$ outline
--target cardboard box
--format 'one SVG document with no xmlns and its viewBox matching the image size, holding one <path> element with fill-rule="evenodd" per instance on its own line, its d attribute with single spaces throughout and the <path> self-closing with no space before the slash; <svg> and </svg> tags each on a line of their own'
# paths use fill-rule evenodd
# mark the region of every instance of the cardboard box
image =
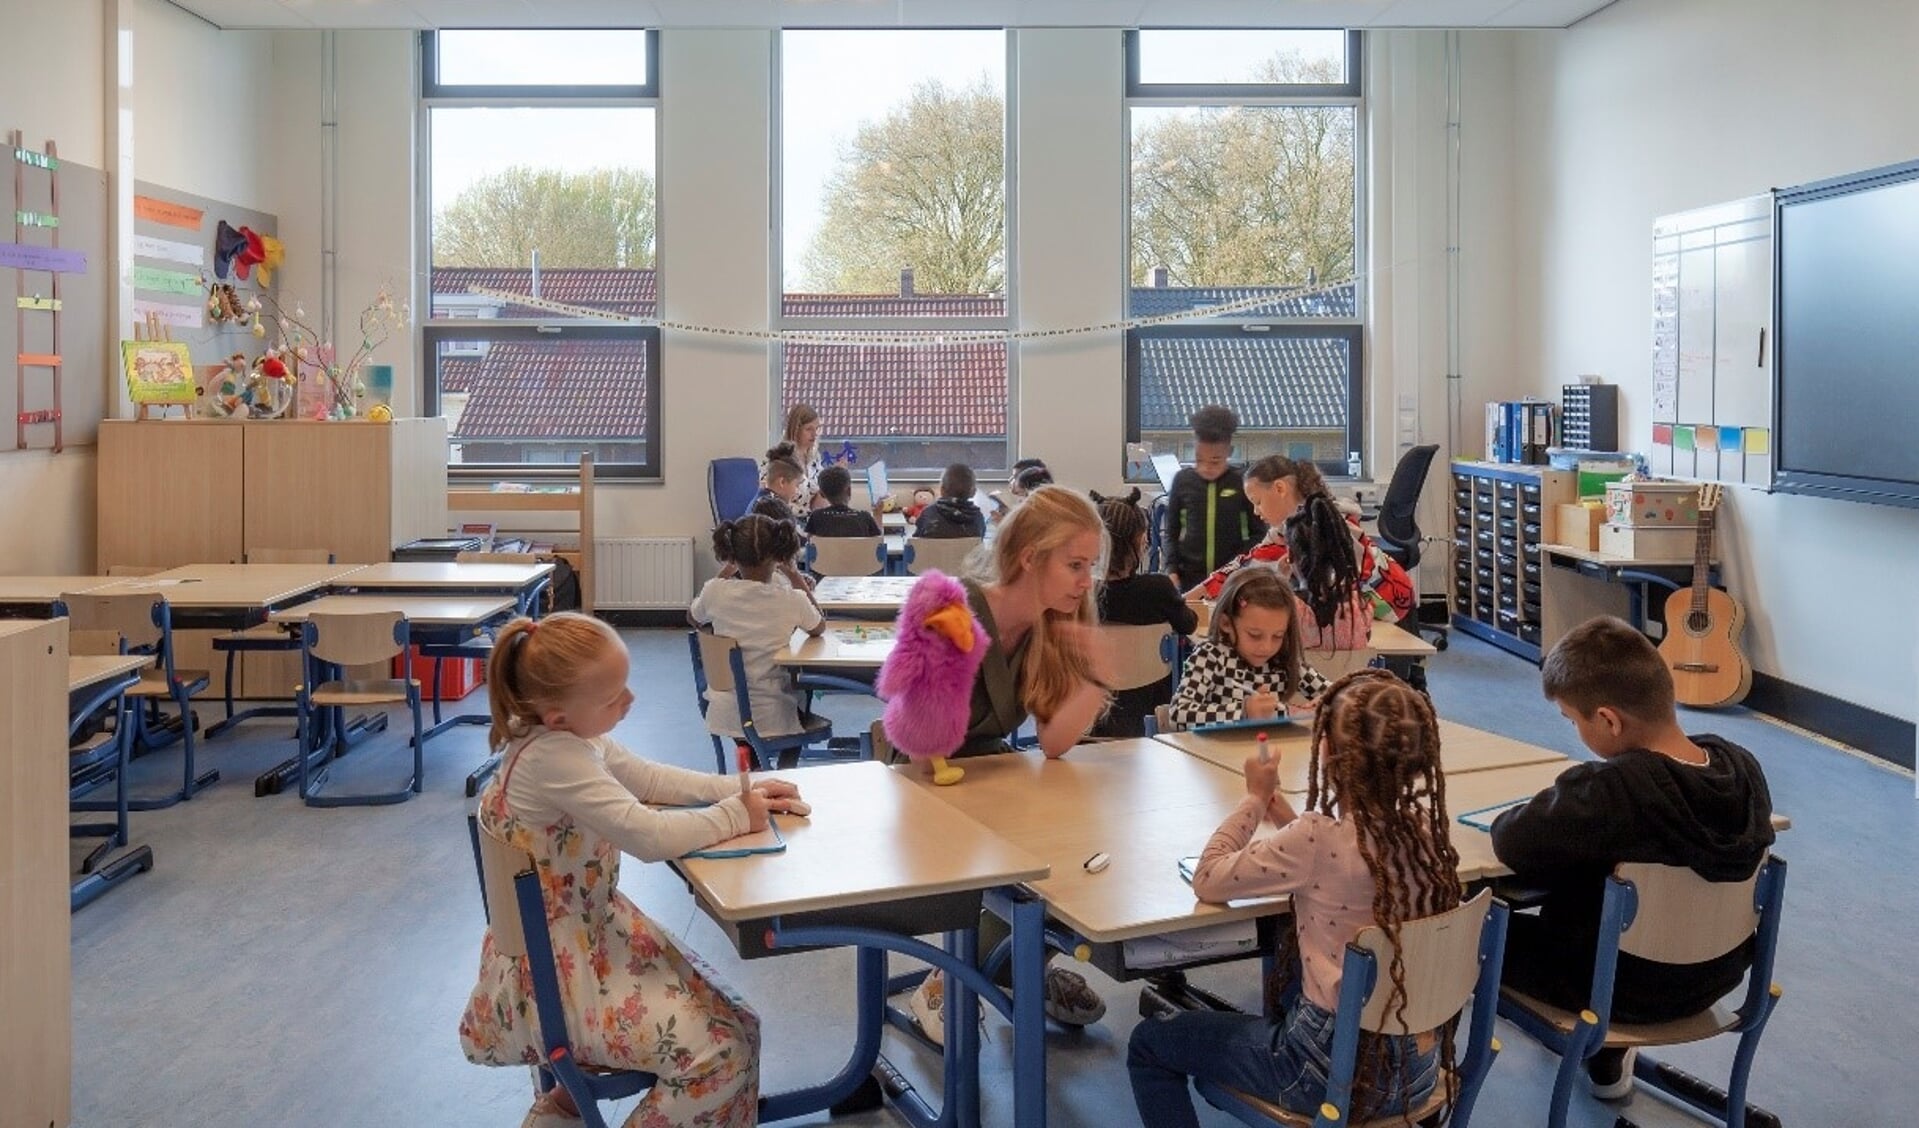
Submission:
<svg viewBox="0 0 1919 1128">
<path fill-rule="evenodd" d="M 1555 528 L 1551 543 L 1568 547 L 1595 552 L 1599 547 L 1600 530 L 1606 511 L 1596 506 L 1563 503 L 1554 507 L 1555 515 Z"/>
<path fill-rule="evenodd" d="M 1692 527 L 1675 527 L 1653 528 L 1618 525 L 1608 522 L 1600 528 L 1599 551 L 1607 555 L 1649 562 L 1691 563 L 1695 552 L 1697 529 Z"/>
<path fill-rule="evenodd" d="M 1689 528 L 1698 525 L 1698 487 L 1695 483 L 1638 481 L 1609 483 L 1606 487 L 1607 523 L 1625 526 L 1656 528 L 1685 526 Z"/>
<path fill-rule="evenodd" d="M 440 699 L 444 701 L 460 700 L 484 683 L 484 664 L 476 659 L 446 659 L 441 664 Z M 421 655 L 417 644 L 409 647 L 410 675 L 397 654 L 392 661 L 392 676 L 396 678 L 410 677 L 420 682 L 423 702 L 430 702 L 434 696 L 433 676 L 435 659 Z"/>
</svg>

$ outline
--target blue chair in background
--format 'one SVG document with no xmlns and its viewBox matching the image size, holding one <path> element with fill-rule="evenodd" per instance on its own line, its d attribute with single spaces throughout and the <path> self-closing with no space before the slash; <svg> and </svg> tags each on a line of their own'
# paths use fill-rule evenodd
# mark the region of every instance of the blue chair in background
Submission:
<svg viewBox="0 0 1919 1128">
<path fill-rule="evenodd" d="M 753 716 L 742 652 L 736 640 L 704 630 L 691 631 L 698 665 L 710 689 L 717 692 L 734 694 L 742 727 L 743 741 L 752 756 L 752 770 L 786 769 L 796 766 L 809 746 L 827 744 L 834 738 L 830 720 L 815 714 L 801 714 L 802 732 L 773 736 L 760 734 Z"/>
<path fill-rule="evenodd" d="M 737 519 L 747 513 L 759 490 L 760 472 L 757 464 L 752 458 L 731 457 L 710 460 L 707 483 L 710 507 L 714 525 Z"/>
</svg>

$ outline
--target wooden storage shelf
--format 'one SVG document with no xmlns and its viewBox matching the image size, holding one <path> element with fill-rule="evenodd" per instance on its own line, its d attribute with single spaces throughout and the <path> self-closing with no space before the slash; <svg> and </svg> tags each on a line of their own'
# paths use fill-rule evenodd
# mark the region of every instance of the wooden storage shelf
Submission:
<svg viewBox="0 0 1919 1128">
<path fill-rule="evenodd" d="M 449 513 L 517 513 L 540 512 L 573 513 L 577 522 L 580 544 L 577 550 L 557 549 L 547 554 L 567 561 L 574 569 L 579 583 L 582 611 L 592 615 L 594 608 L 594 468 L 591 454 L 580 457 L 576 480 L 569 476 L 558 479 L 569 487 L 562 492 L 515 492 L 475 488 L 449 488 L 446 494 L 446 507 Z M 500 531 L 556 531 L 552 530 L 531 530 L 509 522 L 500 526 Z M 538 484 L 551 484 L 555 479 L 542 476 Z"/>
</svg>

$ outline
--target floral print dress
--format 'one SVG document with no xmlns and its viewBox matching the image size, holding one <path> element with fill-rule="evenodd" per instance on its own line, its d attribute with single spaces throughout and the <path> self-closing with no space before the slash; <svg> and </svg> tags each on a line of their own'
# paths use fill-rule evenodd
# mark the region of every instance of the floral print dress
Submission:
<svg viewBox="0 0 1919 1128">
<path fill-rule="evenodd" d="M 541 878 L 568 1032 L 581 1066 L 648 1071 L 659 1079 L 624 1123 L 624 1128 L 733 1128 L 758 1122 L 759 1017 L 707 967 L 618 891 L 620 852 L 612 843 L 567 816 L 545 827 L 516 818 L 506 805 L 507 784 L 517 758 L 517 746 L 479 801 L 481 830 L 531 854 Z M 500 954 L 490 926 L 483 944 L 479 979 L 460 1023 L 461 1045 L 470 1062 L 489 1065 L 536 1065 L 543 1061 L 530 973 L 526 961 Z"/>
</svg>

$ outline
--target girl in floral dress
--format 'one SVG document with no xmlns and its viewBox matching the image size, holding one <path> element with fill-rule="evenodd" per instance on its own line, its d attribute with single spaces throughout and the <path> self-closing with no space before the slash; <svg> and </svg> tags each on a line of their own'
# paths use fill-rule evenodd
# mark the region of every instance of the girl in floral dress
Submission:
<svg viewBox="0 0 1919 1128">
<path fill-rule="evenodd" d="M 607 737 L 631 706 L 627 649 L 609 625 L 587 616 L 562 612 L 539 622 L 517 619 L 498 633 L 488 673 L 493 718 L 491 745 L 503 751 L 502 767 L 480 797 L 481 830 L 531 854 L 541 877 L 569 1036 L 581 1066 L 649 1071 L 659 1079 L 625 1122 L 625 1128 L 736 1128 L 757 1122 L 759 1019 L 714 973 L 617 890 L 621 853 L 660 862 L 766 826 L 771 811 L 804 810 L 793 784 L 767 779 L 747 789 L 737 777 L 709 775 L 645 761 Z M 507 1066 L 538 1065 L 542 1055 L 527 963 L 499 953 L 490 927 L 483 942 L 478 980 L 459 1028 L 463 1050 L 474 1063 Z M 582 1123 L 565 1091 L 557 1087 L 535 1100 L 523 1128 L 564 1128 Z M 702 805 L 658 811 L 646 804 Z"/>
</svg>

